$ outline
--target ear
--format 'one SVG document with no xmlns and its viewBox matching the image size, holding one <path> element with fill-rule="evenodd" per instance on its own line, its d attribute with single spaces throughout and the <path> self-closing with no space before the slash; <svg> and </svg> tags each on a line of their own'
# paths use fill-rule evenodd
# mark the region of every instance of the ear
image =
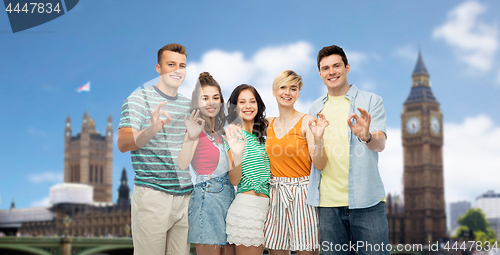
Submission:
<svg viewBox="0 0 500 255">
<path fill-rule="evenodd" d="M 346 74 L 349 73 L 350 69 L 350 64 L 347 64 L 346 67 Z"/>
<path fill-rule="evenodd" d="M 156 70 L 160 75 L 161 73 L 161 68 L 160 64 L 157 64 L 156 66 Z"/>
<path fill-rule="evenodd" d="M 276 97 L 276 94 L 274 89 L 273 87 L 272 92 L 273 97 Z"/>
<path fill-rule="evenodd" d="M 322 71 L 318 70 L 318 73 L 321 78 L 321 72 Z"/>
</svg>

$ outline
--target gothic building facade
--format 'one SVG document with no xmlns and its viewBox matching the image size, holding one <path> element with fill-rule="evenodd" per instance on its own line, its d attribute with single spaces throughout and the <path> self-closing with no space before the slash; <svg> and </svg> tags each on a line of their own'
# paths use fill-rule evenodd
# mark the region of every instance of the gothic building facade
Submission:
<svg viewBox="0 0 500 255">
<path fill-rule="evenodd" d="M 8 235 L 46 236 L 63 235 L 96 237 L 101 236 L 130 236 L 131 217 L 130 192 L 125 167 L 121 173 L 120 184 L 118 190 L 118 197 L 116 203 L 112 203 L 112 174 L 113 130 L 111 117 L 108 117 L 105 136 L 98 133 L 95 128 L 95 121 L 85 112 L 83 116 L 82 130 L 76 136 L 72 136 L 71 118 L 67 116 L 65 129 L 64 172 L 64 183 L 68 186 L 82 185 L 93 190 L 93 197 L 89 203 L 79 203 L 69 197 L 63 202 L 59 202 L 50 206 L 19 209 L 12 205 L 10 209 L 0 211 L 0 231 Z"/>
</svg>

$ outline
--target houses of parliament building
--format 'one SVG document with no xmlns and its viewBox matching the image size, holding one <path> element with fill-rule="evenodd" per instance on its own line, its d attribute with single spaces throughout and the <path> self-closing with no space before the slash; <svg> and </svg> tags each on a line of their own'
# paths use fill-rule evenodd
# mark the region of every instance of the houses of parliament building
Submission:
<svg viewBox="0 0 500 255">
<path fill-rule="evenodd" d="M 116 204 L 112 202 L 113 152 L 113 134 L 112 119 L 108 116 L 106 132 L 103 136 L 95 130 L 95 121 L 88 114 L 84 112 L 81 130 L 76 136 L 72 136 L 71 118 L 67 116 L 64 134 L 64 183 L 54 185 L 50 190 L 50 201 L 53 206 L 17 209 L 13 201 L 10 209 L 0 211 L 0 231 L 8 235 L 49 236 L 68 234 L 72 236 L 129 236 L 131 219 L 130 214 L 130 190 L 125 168 L 122 171 Z"/>
</svg>

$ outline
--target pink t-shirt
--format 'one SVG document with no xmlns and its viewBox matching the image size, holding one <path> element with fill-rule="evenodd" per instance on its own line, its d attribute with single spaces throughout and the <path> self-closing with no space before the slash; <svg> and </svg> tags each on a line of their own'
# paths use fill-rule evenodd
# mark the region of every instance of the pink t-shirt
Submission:
<svg viewBox="0 0 500 255">
<path fill-rule="evenodd" d="M 204 132 L 201 132 L 199 136 L 199 142 L 192 158 L 191 165 L 198 175 L 209 175 L 213 173 L 216 169 L 219 162 L 220 152 L 215 146 L 209 139 Z M 220 142 L 220 138 L 216 135 L 214 135 L 218 142 Z"/>
</svg>

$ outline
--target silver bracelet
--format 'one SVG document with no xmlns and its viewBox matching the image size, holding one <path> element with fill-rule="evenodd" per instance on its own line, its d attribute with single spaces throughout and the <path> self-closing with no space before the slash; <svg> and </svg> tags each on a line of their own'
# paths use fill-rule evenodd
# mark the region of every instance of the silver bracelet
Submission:
<svg viewBox="0 0 500 255">
<path fill-rule="evenodd" d="M 318 146 L 314 145 L 314 148 L 317 149 L 322 149 L 324 147 L 324 143 L 322 146 Z"/>
</svg>

